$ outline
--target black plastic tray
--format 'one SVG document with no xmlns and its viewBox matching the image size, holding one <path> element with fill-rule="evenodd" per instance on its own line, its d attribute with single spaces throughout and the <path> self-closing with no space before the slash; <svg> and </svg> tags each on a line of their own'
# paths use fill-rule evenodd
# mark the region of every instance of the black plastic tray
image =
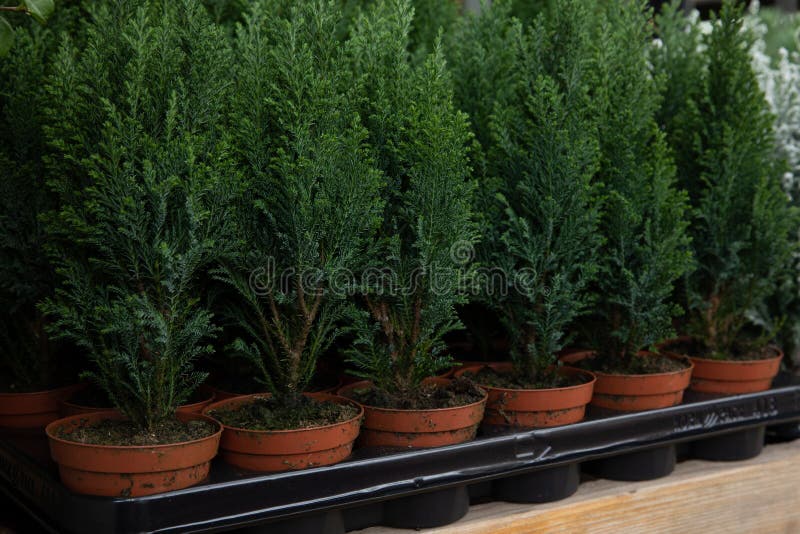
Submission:
<svg viewBox="0 0 800 534">
<path fill-rule="evenodd" d="M 485 431 L 473 442 L 434 449 L 407 451 L 358 449 L 349 460 L 334 466 L 271 475 L 241 473 L 220 461 L 214 461 L 209 481 L 188 489 L 139 498 L 115 499 L 88 497 L 70 493 L 59 483 L 56 466 L 33 461 L 8 442 L 0 438 L 0 488 L 47 529 L 59 532 L 187 532 L 218 531 L 245 528 L 247 532 L 336 534 L 373 525 L 418 528 L 454 523 L 465 514 L 471 501 L 504 500 L 520 502 L 545 502 L 567 497 L 577 489 L 582 471 L 591 475 L 622 480 L 640 480 L 669 475 L 677 460 L 691 457 L 718 460 L 742 460 L 760 454 L 768 425 L 770 439 L 793 439 L 800 435 L 800 380 L 781 374 L 771 391 L 709 400 L 687 392 L 685 402 L 677 407 L 630 414 L 613 414 L 591 411 L 583 423 L 548 429 L 499 433 Z"/>
</svg>

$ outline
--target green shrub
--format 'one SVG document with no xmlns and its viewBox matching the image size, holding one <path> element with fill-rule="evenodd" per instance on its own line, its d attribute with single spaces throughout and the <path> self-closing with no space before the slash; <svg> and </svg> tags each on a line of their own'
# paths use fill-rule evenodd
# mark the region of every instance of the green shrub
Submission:
<svg viewBox="0 0 800 534">
<path fill-rule="evenodd" d="M 601 229 L 606 241 L 601 252 L 601 270 L 598 278 L 596 315 L 591 334 L 598 353 L 608 359 L 625 367 L 636 352 L 672 335 L 672 317 L 682 310 L 671 301 L 674 284 L 692 265 L 687 232 L 686 195 L 675 188 L 675 168 L 663 135 L 655 121 L 660 104 L 659 87 L 647 68 L 652 32 L 649 20 L 652 14 L 641 1 L 608 2 L 599 12 L 594 39 L 594 70 L 591 81 L 593 97 L 592 106 L 596 114 L 601 153 L 598 181 L 603 184 L 606 199 Z"/>
<path fill-rule="evenodd" d="M 750 63 L 751 34 L 743 29 L 742 11 L 731 2 L 725 2 L 718 18 L 714 18 L 711 33 L 703 37 L 702 48 L 688 48 L 680 53 L 668 50 L 684 38 L 686 30 L 677 13 L 669 12 L 658 21 L 666 52 L 655 66 L 665 72 L 686 72 L 692 76 L 700 90 L 684 94 L 674 89 L 677 83 L 672 77 L 665 93 L 665 107 L 686 106 L 692 113 L 663 114 L 665 129 L 672 133 L 678 167 L 687 170 L 682 177 L 693 205 L 691 231 L 697 266 L 688 278 L 687 289 L 692 316 L 691 333 L 705 343 L 711 357 L 722 358 L 760 348 L 772 332 L 754 338 L 748 332 L 748 315 L 775 291 L 777 283 L 790 265 L 793 246 L 790 234 L 796 231 L 797 215 L 789 206 L 778 179 L 783 171 L 783 164 L 774 158 L 773 120 Z M 691 134 L 691 144 L 682 138 Z"/>
<path fill-rule="evenodd" d="M 233 343 L 233 351 L 256 365 L 260 378 L 281 401 L 291 405 L 311 380 L 318 357 L 332 344 L 352 310 L 345 297 L 350 285 L 350 273 L 358 273 L 368 259 L 367 253 L 381 220 L 383 175 L 375 168 L 365 144 L 367 134 L 351 104 L 343 47 L 334 37 L 339 20 L 335 2 L 319 0 L 293 8 L 281 17 L 270 1 L 258 2 L 238 33 L 235 54 L 237 58 L 232 120 L 234 141 L 241 171 L 248 178 L 238 214 L 239 246 L 216 274 L 234 290 L 234 296 L 225 299 L 224 308 L 244 334 Z"/>
<path fill-rule="evenodd" d="M 38 215 L 52 207 L 52 200 L 45 190 L 45 171 L 42 156 L 46 148 L 42 130 L 44 120 L 42 110 L 47 101 L 44 85 L 47 54 L 53 52 L 55 38 L 49 30 L 34 27 L 16 29 L 16 45 L 9 55 L 0 60 L 0 166 L 3 170 L 3 179 L 0 183 L 0 307 L 0 348 L 3 366 L 15 388 L 30 389 L 52 385 L 52 367 L 55 363 L 52 357 L 50 344 L 43 329 L 44 321 L 36 307 L 38 301 L 51 293 L 54 274 L 44 249 L 46 235 L 38 219 Z"/>
<path fill-rule="evenodd" d="M 205 376 L 192 368 L 195 357 L 210 350 L 207 342 L 216 332 L 210 312 L 200 304 L 201 296 L 195 283 L 199 271 L 224 251 L 231 228 L 228 198 L 237 192 L 239 179 L 229 160 L 224 121 L 232 58 L 221 30 L 213 26 L 201 5 L 188 0 L 176 2 L 109 2 L 97 8 L 82 51 L 68 41 L 59 53 L 49 89 L 49 139 L 54 151 L 49 183 L 60 205 L 47 219 L 59 276 L 58 292 L 42 308 L 53 317 L 52 334 L 74 340 L 95 364 L 89 374 L 123 413 L 149 431 L 160 421 L 172 415 Z"/>
<path fill-rule="evenodd" d="M 371 318 L 371 328 L 361 327 L 351 359 L 361 376 L 372 379 L 378 387 L 401 398 L 413 397 L 422 379 L 450 366 L 450 358 L 443 353 L 442 335 L 459 326 L 453 305 L 466 300 L 460 285 L 468 280 L 476 227 L 471 209 L 473 189 L 466 151 L 470 138 L 466 116 L 454 108 L 451 81 L 439 46 L 420 64 L 411 61 L 408 48 L 413 9 L 407 0 L 381 1 L 356 21 L 347 46 L 360 115 L 369 132 L 368 141 L 375 161 L 389 182 L 384 190 L 385 206 L 376 249 L 372 251 L 363 300 Z"/>
<path fill-rule="evenodd" d="M 588 77 L 590 56 L 588 25 L 591 17 L 580 2 L 560 1 L 551 19 L 540 19 L 525 31 L 510 15 L 507 3 L 497 3 L 475 17 L 466 17 L 459 34 L 452 37 L 453 69 L 457 76 L 459 101 L 470 113 L 477 137 L 486 153 L 486 179 L 482 177 L 483 210 L 488 237 L 480 245 L 482 266 L 503 274 L 505 285 L 498 287 L 492 279 L 483 296 L 498 314 L 510 337 L 515 368 L 525 381 L 533 382 L 545 375 L 568 339 L 566 330 L 575 318 L 587 310 L 590 284 L 597 273 L 600 205 L 597 186 L 592 181 L 597 168 L 599 152 L 596 127 L 590 109 Z"/>
</svg>

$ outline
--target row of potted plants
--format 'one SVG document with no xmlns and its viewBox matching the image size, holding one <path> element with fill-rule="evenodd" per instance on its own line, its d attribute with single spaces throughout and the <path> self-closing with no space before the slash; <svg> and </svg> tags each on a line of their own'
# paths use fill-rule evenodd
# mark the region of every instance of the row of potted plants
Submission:
<svg viewBox="0 0 800 534">
<path fill-rule="evenodd" d="M 359 433 L 365 446 L 428 447 L 474 439 L 479 423 L 536 427 L 580 421 L 588 402 L 619 410 L 651 409 L 679 403 L 691 377 L 699 392 L 734 393 L 767 389 L 783 354 L 768 343 L 775 333 L 750 320 L 790 274 L 797 215 L 779 188 L 770 111 L 752 71 L 741 12 L 729 1 L 706 35 L 688 24 L 675 3 L 655 20 L 659 39 L 654 45 L 649 10 L 640 2 L 551 1 L 533 21 L 515 19 L 512 3 L 500 1 L 452 24 L 429 49 L 410 46 L 415 13 L 409 0 L 381 0 L 363 8 L 333 2 L 254 1 L 234 30 L 214 22 L 197 2 L 96 2 L 88 16 L 77 7 L 58 10 L 51 28 L 18 28 L 15 47 L 0 65 L 3 122 L 0 160 L 4 169 L 2 235 L 3 365 L 16 372 L 0 394 L 0 426 L 41 428 L 46 422 L 52 455 L 68 488 L 91 494 L 133 496 L 189 486 L 205 478 L 219 446 L 224 460 L 246 470 L 277 471 L 331 463 L 347 458 Z M 461 327 L 458 311 L 470 300 L 478 304 L 477 323 L 496 316 L 507 336 L 511 362 L 457 368 L 443 337 Z M 70 376 L 55 365 L 79 367 L 100 392 L 100 405 L 117 409 L 54 419 L 75 386 L 34 393 Z M 207 363 L 222 371 L 244 368 L 256 393 L 206 405 L 192 394 L 208 379 Z M 320 366 L 342 356 L 360 382 L 319 388 Z M 539 407 L 557 392 L 568 399 Z"/>
</svg>

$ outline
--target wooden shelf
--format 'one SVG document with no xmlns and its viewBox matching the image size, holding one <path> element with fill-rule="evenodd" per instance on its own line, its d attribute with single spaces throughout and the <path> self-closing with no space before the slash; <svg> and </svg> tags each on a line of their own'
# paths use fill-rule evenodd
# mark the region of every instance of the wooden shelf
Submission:
<svg viewBox="0 0 800 534">
<path fill-rule="evenodd" d="M 637 483 L 594 480 L 583 483 L 576 494 L 567 500 L 541 505 L 531 505 L 497 502 L 473 506 L 465 518 L 450 526 L 420 531 L 432 534 L 513 534 L 568 532 L 613 534 L 651 532 L 684 534 L 688 532 L 785 533 L 800 532 L 800 440 L 792 443 L 769 445 L 758 458 L 743 462 L 719 463 L 694 460 L 680 463 L 672 475 L 662 479 Z M 362 534 L 399 534 L 410 531 L 376 527 L 358 531 Z"/>
</svg>

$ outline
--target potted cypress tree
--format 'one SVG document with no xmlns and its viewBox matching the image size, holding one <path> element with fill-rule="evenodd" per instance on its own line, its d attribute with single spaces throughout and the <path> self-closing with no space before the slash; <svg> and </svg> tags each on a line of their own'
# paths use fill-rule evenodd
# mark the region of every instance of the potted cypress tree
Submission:
<svg viewBox="0 0 800 534">
<path fill-rule="evenodd" d="M 665 94 L 678 101 L 665 101 L 665 105 L 684 105 L 691 112 L 674 116 L 664 113 L 665 129 L 675 141 L 677 163 L 692 203 L 692 241 L 698 266 L 687 279 L 687 294 L 691 315 L 688 330 L 689 338 L 666 344 L 664 350 L 692 356 L 695 366 L 692 388 L 706 393 L 742 393 L 768 389 L 779 367 L 783 352 L 768 342 L 775 332 L 766 331 L 749 321 L 749 314 L 774 292 L 784 272 L 792 266 L 793 234 L 796 230 L 797 214 L 790 206 L 777 178 L 784 170 L 774 156 L 774 135 L 770 110 L 752 69 L 749 51 L 752 35 L 743 28 L 742 10 L 732 2 L 725 2 L 708 35 L 702 37 L 703 47 L 695 47 L 677 55 L 672 49 L 680 39 L 698 42 L 697 30 L 682 23 L 675 7 L 658 20 L 663 49 L 654 65 L 662 70 L 680 69 L 692 77 L 698 90 L 687 95 L 674 90 Z M 679 144 L 677 139 L 691 128 L 694 142 Z"/>
<path fill-rule="evenodd" d="M 594 378 L 591 373 L 567 367 L 558 368 L 558 355 L 568 339 L 566 330 L 575 318 L 586 311 L 590 298 L 589 287 L 597 273 L 600 207 L 597 185 L 592 182 L 599 156 L 597 130 L 589 111 L 588 61 L 589 13 L 578 2 L 562 1 L 551 19 L 539 20 L 524 33 L 510 17 L 508 4 L 497 4 L 483 11 L 478 19 L 464 23 L 468 31 L 452 40 L 456 46 L 464 48 L 454 55 L 466 63 L 489 52 L 490 46 L 512 54 L 509 65 L 496 69 L 499 63 L 479 63 L 487 68 L 477 86 L 495 86 L 496 94 L 485 94 L 486 101 L 472 107 L 489 111 L 491 116 L 473 119 L 474 124 L 488 124 L 489 131 L 478 135 L 487 143 L 487 172 L 499 179 L 484 182 L 497 184 L 494 194 L 484 195 L 486 201 L 499 204 L 485 208 L 487 222 L 499 235 L 481 243 L 482 264 L 507 275 L 506 287 L 486 287 L 486 299 L 500 317 L 511 341 L 513 363 L 494 363 L 487 366 L 462 369 L 455 374 L 469 375 L 490 392 L 484 423 L 491 425 L 552 426 L 580 421 L 592 396 Z M 507 90 L 494 70 L 512 74 Z M 474 65 L 454 65 L 456 73 L 469 72 Z M 506 35 L 505 42 L 495 43 L 499 35 Z"/>
<path fill-rule="evenodd" d="M 57 51 L 59 31 L 72 23 L 72 9 L 64 8 L 47 29 L 35 24 L 22 25 L 15 29 L 16 45 L 7 56 L 0 59 L 0 167 L 4 170 L 0 185 L 0 317 L 0 428 L 36 429 L 43 439 L 43 426 L 58 418 L 59 401 L 74 390 L 75 375 L 75 360 L 68 344 L 54 342 L 45 331 L 46 319 L 37 307 L 38 302 L 53 293 L 54 271 L 45 251 L 46 235 L 39 218 L 42 213 L 52 208 L 53 198 L 45 188 L 46 174 L 44 159 L 47 148 L 44 136 L 45 117 L 43 111 L 47 98 L 45 82 L 53 54 Z"/>
<path fill-rule="evenodd" d="M 366 414 L 361 442 L 368 445 L 415 447 L 437 446 L 473 438 L 483 413 L 487 395 L 469 382 L 428 379 L 451 366 L 451 358 L 443 352 L 442 336 L 459 325 L 453 306 L 465 298 L 460 284 L 467 282 L 476 234 L 471 205 L 474 186 L 469 177 L 467 146 L 470 136 L 465 115 L 454 108 L 451 83 L 439 45 L 420 65 L 411 62 L 408 51 L 408 35 L 413 13 L 408 0 L 381 1 L 356 21 L 347 46 L 362 119 L 367 126 L 373 157 L 389 182 L 383 193 L 386 203 L 376 246 L 370 258 L 370 267 L 362 278 L 364 319 L 356 323 L 355 347 L 348 353 L 358 375 L 371 381 L 352 384 L 341 392 L 365 405 Z"/>
<path fill-rule="evenodd" d="M 221 305 L 242 333 L 231 348 L 260 371 L 258 377 L 270 394 L 239 397 L 211 405 L 206 412 L 225 424 L 221 447 L 226 461 L 249 470 L 276 471 L 336 463 L 350 454 L 364 411 L 352 401 L 329 394 L 302 394 L 312 380 L 318 360 L 340 333 L 342 325 L 354 310 L 347 298 L 350 273 L 357 272 L 367 259 L 383 208 L 383 176 L 375 167 L 365 144 L 366 134 L 350 102 L 343 47 L 334 37 L 340 14 L 334 1 L 319 0 L 294 7 L 281 17 L 267 0 L 256 4 L 237 36 L 237 63 L 233 110 L 234 137 L 242 172 L 249 177 L 239 212 L 241 247 L 225 260 L 217 275 L 231 289 L 232 295 L 220 298 Z"/>
<path fill-rule="evenodd" d="M 688 361 L 642 351 L 672 336 L 672 319 L 681 309 L 671 301 L 674 283 L 690 269 L 691 261 L 686 216 L 686 195 L 675 188 L 675 171 L 664 137 L 654 120 L 660 101 L 657 82 L 648 70 L 648 53 L 651 46 L 650 10 L 640 1 L 610 2 L 599 11 L 595 44 L 592 105 L 596 111 L 601 154 L 598 180 L 602 182 L 606 199 L 601 225 L 605 241 L 600 253 L 600 272 L 595 286 L 597 294 L 596 312 L 589 322 L 588 335 L 595 351 L 593 357 L 586 353 L 576 353 L 565 357 L 565 361 L 579 361 L 598 375 L 592 404 L 616 410 L 637 410 L 664 407 L 679 403 L 690 379 L 691 365 Z"/>
<path fill-rule="evenodd" d="M 223 125 L 231 53 L 224 36 L 196 2 L 152 2 L 105 3 L 95 10 L 83 52 L 68 42 L 60 50 L 51 82 L 48 136 L 54 150 L 50 186 L 58 198 L 58 209 L 48 216 L 47 227 L 59 276 L 57 293 L 42 306 L 52 319 L 51 334 L 73 340 L 94 364 L 86 374 L 107 394 L 119 411 L 69 417 L 51 423 L 46 429 L 63 484 L 78 493 L 124 497 L 150 494 L 189 486 L 203 480 L 217 451 L 222 428 L 214 420 L 199 414 L 175 413 L 205 376 L 193 368 L 194 359 L 210 350 L 208 342 L 216 333 L 211 313 L 203 307 L 196 283 L 198 272 L 223 252 L 231 232 L 229 199 L 238 188 L 239 178 L 229 160 Z"/>
</svg>

